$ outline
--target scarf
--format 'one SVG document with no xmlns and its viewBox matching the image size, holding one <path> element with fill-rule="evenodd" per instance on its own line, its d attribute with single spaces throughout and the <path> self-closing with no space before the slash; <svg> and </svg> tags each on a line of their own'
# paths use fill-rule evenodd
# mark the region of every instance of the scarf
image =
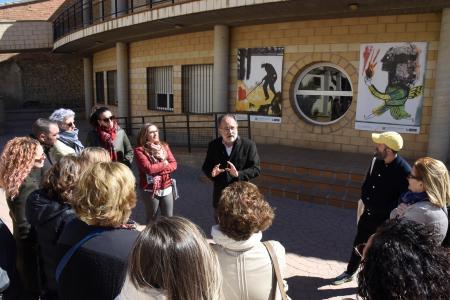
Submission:
<svg viewBox="0 0 450 300">
<path fill-rule="evenodd" d="M 117 153 L 114 148 L 114 147 L 113 143 L 116 137 L 118 129 L 119 129 L 118 124 L 114 121 L 113 127 L 109 128 L 104 128 L 100 126 L 97 127 L 96 130 L 98 134 L 100 141 L 103 145 L 104 147 L 109 153 L 112 161 L 117 161 L 118 158 Z"/>
<path fill-rule="evenodd" d="M 416 193 L 409 191 L 407 191 L 401 195 L 401 202 L 406 204 L 411 205 L 416 203 L 425 201 L 429 201 L 428 196 L 426 193 L 427 192 Z"/>
<path fill-rule="evenodd" d="M 262 232 L 255 233 L 251 235 L 249 239 L 241 241 L 237 241 L 229 237 L 221 231 L 219 225 L 214 225 L 211 229 L 211 235 L 215 243 L 219 244 L 225 248 L 235 251 L 244 251 L 252 248 L 256 245 L 261 242 L 262 236 Z"/>
<path fill-rule="evenodd" d="M 59 133 L 59 140 L 66 145 L 74 149 L 76 154 L 79 155 L 84 148 L 84 147 L 78 138 L 78 134 L 79 130 L 75 127 L 74 131 L 63 131 Z"/>
</svg>

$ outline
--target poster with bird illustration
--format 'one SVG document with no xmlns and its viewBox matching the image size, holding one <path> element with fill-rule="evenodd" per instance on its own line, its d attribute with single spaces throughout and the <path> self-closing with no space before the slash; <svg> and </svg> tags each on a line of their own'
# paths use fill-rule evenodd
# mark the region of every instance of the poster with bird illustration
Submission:
<svg viewBox="0 0 450 300">
<path fill-rule="evenodd" d="M 390 130 L 405 133 L 413 133 L 418 134 L 420 130 L 424 91 L 424 77 L 426 69 L 427 42 L 410 42 L 406 43 L 392 43 L 360 44 L 360 57 L 358 91 L 355 128 L 360 130 L 379 131 L 386 131 Z"/>
<path fill-rule="evenodd" d="M 281 117 L 281 102 L 282 72 L 284 47 L 267 47 L 265 48 L 244 48 L 238 49 L 237 61 L 238 65 L 237 71 L 238 73 L 236 103 L 236 111 L 241 112 L 254 112 L 260 115 L 273 116 L 277 116 Z"/>
</svg>

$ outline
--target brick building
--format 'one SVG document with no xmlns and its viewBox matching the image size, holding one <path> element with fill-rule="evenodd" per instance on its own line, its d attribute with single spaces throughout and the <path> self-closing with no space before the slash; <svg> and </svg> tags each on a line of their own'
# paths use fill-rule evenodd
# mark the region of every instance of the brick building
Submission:
<svg viewBox="0 0 450 300">
<path fill-rule="evenodd" d="M 358 107 L 365 99 L 358 99 L 361 61 L 361 44 L 426 42 L 425 63 L 420 66 L 423 77 L 422 104 L 417 114 L 419 133 L 407 133 L 403 135 L 407 146 L 402 154 L 412 159 L 428 154 L 447 161 L 450 139 L 449 106 L 450 82 L 450 1 L 356 1 L 352 4 L 348 1 L 238 0 L 159 1 L 119 0 L 111 1 L 85 0 L 76 2 L 66 1 L 50 19 L 53 23 L 53 51 L 57 53 L 72 53 L 83 57 L 85 109 L 89 110 L 94 105 L 109 105 L 118 116 L 131 117 L 192 112 L 236 111 L 238 90 L 238 57 L 240 49 L 281 47 L 283 51 L 282 74 L 278 74 L 281 96 L 281 122 L 251 122 L 252 138 L 258 143 L 290 145 L 305 148 L 367 153 L 373 149 L 369 131 L 355 129 Z M 322 84 L 321 88 L 312 88 L 318 98 L 307 104 L 302 85 L 307 78 L 310 84 Z M 333 117 L 333 103 L 338 98 L 347 100 L 345 109 Z M 324 74 L 332 74 L 332 87 L 323 87 Z M 337 82 L 346 81 L 345 89 L 336 88 Z M 380 62 L 377 72 L 382 72 Z"/>
</svg>

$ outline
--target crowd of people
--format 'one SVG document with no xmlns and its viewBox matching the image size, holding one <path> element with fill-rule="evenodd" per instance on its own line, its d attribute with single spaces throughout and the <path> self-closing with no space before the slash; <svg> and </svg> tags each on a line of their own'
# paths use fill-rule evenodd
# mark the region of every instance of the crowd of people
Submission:
<svg viewBox="0 0 450 300">
<path fill-rule="evenodd" d="M 275 215 L 273 209 L 256 186 L 248 181 L 261 173 L 259 158 L 255 143 L 238 135 L 238 123 L 233 115 L 224 115 L 218 121 L 220 137 L 210 143 L 202 170 L 215 184 L 212 198 L 216 224 L 211 227 L 212 244 L 208 242 L 202 230 L 188 219 L 173 215 L 174 200 L 177 194 L 172 174 L 177 168 L 177 162 L 168 144 L 160 139 L 158 127 L 148 122 L 140 129 L 134 150 L 127 135 L 108 108 L 100 107 L 89 117 L 92 128 L 84 145 L 78 138 L 74 112 L 69 109 L 58 109 L 47 119 L 38 119 L 34 123 L 29 137 L 16 137 L 7 142 L 1 155 L 0 168 L 0 186 L 5 192 L 13 224 L 13 233 L 0 221 L 0 299 L 101 299 L 234 300 L 291 299 L 287 295 L 285 248 L 277 241 L 262 241 L 262 233 L 271 226 Z M 376 144 L 376 152 L 362 187 L 361 200 L 362 210 L 348 269 L 332 282 L 338 284 L 352 280 L 358 269 L 358 294 L 364 299 L 447 299 L 450 292 L 450 252 L 443 247 L 448 229 L 448 206 L 450 198 L 450 186 L 448 170 L 442 162 L 428 157 L 418 159 L 412 167 L 397 153 L 404 145 L 399 133 L 387 132 L 371 136 Z M 144 202 L 148 223 L 143 227 L 129 218 L 138 199 Z M 137 183 L 131 168 L 134 158 L 139 174 Z"/>
</svg>

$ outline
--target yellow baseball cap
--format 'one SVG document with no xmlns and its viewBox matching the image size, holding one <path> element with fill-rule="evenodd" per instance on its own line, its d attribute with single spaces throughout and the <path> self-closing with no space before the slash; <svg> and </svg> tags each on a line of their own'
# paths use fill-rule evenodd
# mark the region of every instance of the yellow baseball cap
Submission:
<svg viewBox="0 0 450 300">
<path fill-rule="evenodd" d="M 372 133 L 372 139 L 374 143 L 379 144 L 384 144 L 391 149 L 395 151 L 399 151 L 403 146 L 403 140 L 400 134 L 396 132 L 392 131 L 387 131 L 389 132 L 377 133 Z"/>
</svg>

